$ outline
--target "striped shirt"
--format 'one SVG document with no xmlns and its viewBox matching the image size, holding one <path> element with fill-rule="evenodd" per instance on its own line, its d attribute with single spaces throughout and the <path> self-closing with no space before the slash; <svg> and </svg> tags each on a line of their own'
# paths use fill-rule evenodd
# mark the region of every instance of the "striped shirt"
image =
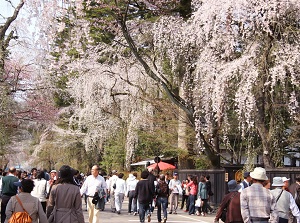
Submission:
<svg viewBox="0 0 300 223">
<path fill-rule="evenodd" d="M 276 206 L 276 202 L 275 198 L 268 189 L 264 188 L 261 183 L 254 183 L 249 187 L 245 188 L 241 193 L 240 198 L 241 208 L 241 212 L 244 223 L 251 223 L 251 217 L 254 218 L 270 218 L 269 222 L 272 223 L 276 223 L 278 222 L 277 218 L 278 218 L 276 211 L 274 211 Z"/>
</svg>

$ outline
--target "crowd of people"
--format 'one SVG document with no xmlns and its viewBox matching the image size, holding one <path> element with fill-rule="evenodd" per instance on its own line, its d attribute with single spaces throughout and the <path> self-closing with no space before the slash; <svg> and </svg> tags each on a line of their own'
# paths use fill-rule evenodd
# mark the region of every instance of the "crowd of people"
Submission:
<svg viewBox="0 0 300 223">
<path fill-rule="evenodd" d="M 1 223 L 7 222 L 14 212 L 21 210 L 23 206 L 26 211 L 31 217 L 33 222 L 84 222 L 82 211 L 82 198 L 84 197 L 85 204 L 87 209 L 90 223 L 97 223 L 101 221 L 100 212 L 104 210 L 104 204 L 110 202 L 110 207 L 112 212 L 120 215 L 124 198 L 128 196 L 128 205 L 127 210 L 129 215 L 138 215 L 140 222 L 150 221 L 156 206 L 157 209 L 157 218 L 158 222 L 166 222 L 169 214 L 177 214 L 178 206 L 186 212 L 192 215 L 206 215 L 208 210 L 212 210 L 208 203 L 209 197 L 211 194 L 211 185 L 209 181 L 209 176 L 201 176 L 198 184 L 196 176 L 188 176 L 188 179 L 181 181 L 178 178 L 178 173 L 174 172 L 171 178 L 167 172 L 166 174 L 154 175 L 154 170 L 151 168 L 142 172 L 139 178 L 137 173 L 130 173 L 125 181 L 124 174 L 114 170 L 107 176 L 102 173 L 98 165 L 94 165 L 91 169 L 90 175 L 85 177 L 77 171 L 64 164 L 58 171 L 52 170 L 48 173 L 47 171 L 34 168 L 28 173 L 24 171 L 19 171 L 14 168 L 9 168 L 8 173 L 1 173 L 0 188 L 2 201 L 1 204 Z M 203 200 L 203 206 L 199 207 L 195 207 L 195 201 L 197 196 Z M 179 206 L 179 196 L 183 198 Z M 101 206 L 100 201 L 103 202 Z"/>
<path fill-rule="evenodd" d="M 14 213 L 24 210 L 28 213 L 33 222 L 50 223 L 69 222 L 84 223 L 82 204 L 83 196 L 87 209 L 90 223 L 100 223 L 101 219 L 100 212 L 104 210 L 104 204 L 109 201 L 111 212 L 121 215 L 123 200 L 128 196 L 128 204 L 127 211 L 129 215 L 138 215 L 140 222 L 151 222 L 155 207 L 157 221 L 166 223 L 170 213 L 176 215 L 179 208 L 191 215 L 205 216 L 214 211 L 208 202 L 213 195 L 212 186 L 209 176 L 188 175 L 187 179 L 179 181 L 177 171 L 170 177 L 168 173 L 155 175 L 152 168 L 142 171 L 139 178 L 137 173 L 129 173 L 127 180 L 123 179 L 125 175 L 114 170 L 108 175 L 102 173 L 98 165 L 93 165 L 89 176 L 84 177 L 77 171 L 67 165 L 63 165 L 58 171 L 53 170 L 48 173 L 44 170 L 33 169 L 29 174 L 23 172 L 19 173 L 14 167 L 8 169 L 8 173 L 4 174 L 0 180 L 1 202 L 1 223 L 7 223 Z M 243 181 L 239 183 L 233 179 L 228 182 L 228 193 L 224 197 L 216 213 L 215 222 L 220 219 L 226 223 L 243 223 L 258 223 L 277 222 L 282 223 L 295 222 L 300 223 L 300 214 L 299 209 L 300 199 L 297 195 L 300 188 L 300 176 L 295 177 L 297 182 L 289 186 L 289 179 L 285 177 L 274 177 L 271 183 L 264 168 L 258 167 L 252 172 L 245 172 Z"/>
<path fill-rule="evenodd" d="M 121 179 L 125 176 L 121 173 L 120 174 L 115 170 L 112 171 L 112 175 L 106 179 L 106 183 L 111 209 L 113 213 L 121 214 L 122 203 L 125 196 L 128 197 L 128 214 L 135 215 L 139 215 L 140 222 L 151 222 L 151 218 L 153 214 L 155 207 L 157 208 L 157 213 L 156 217 L 158 222 L 167 222 L 168 214 L 177 214 L 178 207 L 191 215 L 205 216 L 209 213 L 213 213 L 213 208 L 210 207 L 209 202 L 210 196 L 213 195 L 211 182 L 209 181 L 210 177 L 208 176 L 201 176 L 198 184 L 198 177 L 195 175 L 190 175 L 184 180 L 180 181 L 178 178 L 178 173 L 174 172 L 171 178 L 168 173 L 154 175 L 154 168 L 149 168 L 142 172 L 139 181 L 136 173 L 130 173 L 126 180 Z M 195 201 L 199 196 L 203 203 L 197 207 L 195 205 Z M 182 198 L 180 204 L 180 197 Z"/>
<path fill-rule="evenodd" d="M 6 223 L 16 216 L 15 214 L 21 212 L 26 212 L 32 223 L 50 223 L 67 222 L 84 223 L 84 219 L 82 209 L 82 201 L 80 191 L 80 177 L 78 177 L 77 172 L 68 165 L 64 165 L 58 170 L 60 171 L 53 170 L 48 173 L 44 170 L 38 170 L 37 168 L 33 168 L 29 174 L 24 171 L 19 171 L 14 167 L 9 168 L 7 173 L 2 173 L 0 182 L 1 200 L 1 223 Z"/>
</svg>

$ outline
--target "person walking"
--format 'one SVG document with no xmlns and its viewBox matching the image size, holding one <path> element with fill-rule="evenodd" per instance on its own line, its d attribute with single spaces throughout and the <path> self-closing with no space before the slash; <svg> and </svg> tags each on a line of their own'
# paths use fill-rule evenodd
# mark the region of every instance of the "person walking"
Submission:
<svg viewBox="0 0 300 223">
<path fill-rule="evenodd" d="M 213 212 L 213 208 L 210 206 L 209 201 L 210 199 L 214 194 L 212 190 L 212 185 L 210 179 L 210 175 L 206 175 L 205 178 L 207 191 L 208 195 L 207 208 L 207 210 L 208 208 L 211 214 Z"/>
<path fill-rule="evenodd" d="M 127 191 L 126 193 L 129 199 L 128 208 L 128 212 L 130 215 L 133 211 L 134 216 L 135 215 L 137 214 L 137 201 L 135 197 L 134 199 L 135 190 L 138 180 L 137 180 L 135 175 L 133 174 L 129 174 L 129 176 L 126 181 L 127 187 Z"/>
<path fill-rule="evenodd" d="M 42 205 L 44 211 L 46 214 L 47 194 L 47 182 L 45 179 L 45 172 L 38 169 L 36 179 L 33 179 L 34 185 L 34 187 L 31 193 L 31 195 L 39 199 Z"/>
<path fill-rule="evenodd" d="M 171 179 L 169 183 L 170 195 L 169 199 L 170 203 L 170 210 L 169 214 L 177 214 L 178 203 L 179 199 L 179 188 L 177 187 L 181 187 L 181 183 L 179 179 L 178 178 L 178 174 L 179 173 L 175 172 L 173 174 L 173 179 Z"/>
<path fill-rule="evenodd" d="M 166 223 L 167 219 L 167 209 L 168 203 L 169 189 L 168 185 L 165 180 L 165 175 L 163 174 L 161 174 L 159 178 L 158 184 L 156 186 L 156 190 L 157 196 L 156 200 L 157 210 L 157 218 L 159 223 L 161 223 L 162 222 L 161 211 L 163 211 L 163 223 Z"/>
<path fill-rule="evenodd" d="M 300 196 L 300 175 L 296 175 L 295 179 L 295 183 L 292 183 L 288 188 L 293 197 L 296 198 L 298 196 Z M 295 203 L 299 206 L 297 207 L 300 208 L 300 204 L 297 204 L 297 202 Z"/>
<path fill-rule="evenodd" d="M 14 185 L 14 182 L 18 182 L 20 180 L 15 176 L 16 172 L 16 168 L 12 167 L 10 167 L 8 171 L 8 175 L 5 176 L 1 178 L 1 186 L 0 190 L 2 191 L 1 212 L 1 223 L 4 223 L 6 218 L 6 207 L 11 197 L 17 194 L 17 186 Z"/>
<path fill-rule="evenodd" d="M 80 192 L 79 187 L 75 184 L 73 179 L 74 171 L 71 167 L 67 165 L 63 165 L 59 170 L 59 178 L 56 183 L 52 188 L 50 193 L 48 205 L 47 210 L 47 215 L 49 223 L 71 222 L 74 223 L 84 223 L 84 218 L 82 210 L 82 201 Z"/>
<path fill-rule="evenodd" d="M 139 206 L 139 216 L 140 222 L 145 222 L 145 216 L 147 216 L 147 221 L 150 222 L 151 222 L 151 216 L 150 205 L 155 194 L 154 187 L 153 189 L 152 183 L 149 183 L 149 178 L 148 180 L 149 172 L 146 170 L 141 173 L 141 179 L 137 184 L 134 197 L 137 198 Z"/>
<path fill-rule="evenodd" d="M 275 209 L 276 205 L 276 199 L 269 190 L 263 187 L 263 182 L 268 179 L 265 169 L 261 167 L 256 167 L 253 172 L 250 172 L 250 176 L 252 177 L 253 184 L 249 187 L 245 188 L 241 193 L 240 197 L 241 209 L 242 218 L 245 223 L 278 223 L 278 217 Z"/>
<path fill-rule="evenodd" d="M 92 201 L 96 192 L 100 189 L 106 189 L 106 183 L 103 177 L 99 175 L 99 172 L 100 168 L 98 165 L 94 165 L 91 169 L 91 175 L 88 176 L 84 182 L 80 190 L 80 192 L 81 196 L 86 195 L 87 197 L 87 205 L 88 209 L 89 223 L 100 223 L 100 210 L 95 208 L 95 204 L 92 203 Z"/>
<path fill-rule="evenodd" d="M 13 184 L 19 188 L 19 192 L 18 195 L 13 196 L 9 201 L 6 208 L 6 218 L 5 223 L 7 223 L 11 217 L 14 212 L 24 212 L 23 207 L 32 219 L 32 223 L 48 223 L 47 218 L 40 201 L 39 200 L 39 199 L 31 195 L 31 193 L 34 187 L 35 187 L 34 182 L 30 179 L 23 179 L 22 181 L 16 182 Z"/>
<path fill-rule="evenodd" d="M 148 177 L 149 183 L 153 188 L 154 191 L 155 189 L 156 184 L 157 186 L 157 178 L 155 174 L 154 176 L 154 168 L 148 168 L 149 175 Z M 152 213 L 154 210 L 155 204 L 154 204 L 155 202 L 153 198 L 150 204 L 150 212 Z"/>
<path fill-rule="evenodd" d="M 185 208 L 184 207 L 184 204 L 186 204 L 186 208 L 185 209 L 187 213 L 189 206 L 189 199 L 188 201 L 189 195 L 189 191 L 187 187 L 187 185 L 189 182 L 189 180 L 187 179 L 185 180 L 183 180 L 181 185 L 182 189 L 182 196 L 181 209 Z"/>
<path fill-rule="evenodd" d="M 111 211 L 114 213 L 116 212 L 115 202 L 115 198 L 114 193 L 115 195 L 115 190 L 116 182 L 118 178 L 117 173 L 118 175 L 117 170 L 112 170 L 112 175 L 109 179 L 109 190 L 108 192 L 110 196 Z"/>
<path fill-rule="evenodd" d="M 225 209 L 226 211 L 226 218 L 225 223 L 231 223 L 229 222 L 239 223 L 243 223 L 243 219 L 241 215 L 240 198 L 240 192 L 238 192 L 242 186 L 239 184 L 234 180 L 230 180 L 228 183 L 228 189 L 229 193 L 225 195 L 223 199 L 222 200 L 215 218 L 214 222 L 219 222 L 220 217 L 221 219 L 222 213 Z"/>
<path fill-rule="evenodd" d="M 50 187 L 54 184 L 57 179 L 57 171 L 55 170 L 51 170 L 50 173 L 50 178 L 48 182 L 47 180 L 47 192 L 51 191 L 50 190 Z"/>
<path fill-rule="evenodd" d="M 116 182 L 115 195 L 115 205 L 117 213 L 117 214 L 121 214 L 122 204 L 124 200 L 126 189 L 126 183 L 124 179 L 122 179 L 124 175 L 123 173 L 119 173 L 118 176 L 118 178 Z"/>
<path fill-rule="evenodd" d="M 275 187 L 271 192 L 276 199 L 276 210 L 278 214 L 279 219 L 278 223 L 288 223 L 289 221 L 289 215 L 291 211 L 292 215 L 296 218 L 297 223 L 299 223 L 300 221 L 300 213 L 298 208 L 292 195 L 288 191 L 284 190 L 283 186 L 285 185 L 281 177 L 274 177 L 273 180 L 272 187 Z"/>
<path fill-rule="evenodd" d="M 190 181 L 187 185 L 187 188 L 189 188 L 189 215 L 194 215 L 195 213 L 195 203 L 198 191 L 198 184 L 197 177 L 195 176 L 190 176 Z"/>
<path fill-rule="evenodd" d="M 201 176 L 200 179 L 200 181 L 198 185 L 198 192 L 197 197 L 200 197 L 203 203 L 202 207 L 199 207 L 198 210 L 197 215 L 199 215 L 206 216 L 207 212 L 208 193 L 206 185 L 206 181 L 205 176 Z"/>
<path fill-rule="evenodd" d="M 292 183 L 288 188 L 289 191 L 292 195 L 295 200 L 297 206 L 300 211 L 300 175 L 296 175 L 295 179 L 295 183 Z M 294 217 L 293 222 L 294 223 L 296 223 L 296 219 Z"/>
</svg>

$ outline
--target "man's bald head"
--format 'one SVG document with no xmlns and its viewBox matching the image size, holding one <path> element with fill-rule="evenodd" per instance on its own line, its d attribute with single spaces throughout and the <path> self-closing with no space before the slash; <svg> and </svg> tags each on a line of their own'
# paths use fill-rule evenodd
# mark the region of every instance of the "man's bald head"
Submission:
<svg viewBox="0 0 300 223">
<path fill-rule="evenodd" d="M 16 168 L 14 167 L 10 167 L 8 171 L 8 172 L 13 174 L 16 173 Z"/>
</svg>

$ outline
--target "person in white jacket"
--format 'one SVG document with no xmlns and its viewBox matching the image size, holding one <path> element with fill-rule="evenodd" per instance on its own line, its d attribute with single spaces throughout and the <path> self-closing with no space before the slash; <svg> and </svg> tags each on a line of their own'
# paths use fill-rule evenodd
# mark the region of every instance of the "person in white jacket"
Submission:
<svg viewBox="0 0 300 223">
<path fill-rule="evenodd" d="M 31 193 L 31 195 L 37 198 L 39 198 L 40 203 L 41 202 L 44 212 L 46 213 L 46 208 L 47 200 L 46 195 L 47 197 L 47 182 L 45 179 L 45 175 L 44 171 L 38 169 L 36 179 L 33 179 L 34 183 L 34 187 Z"/>
<path fill-rule="evenodd" d="M 113 170 L 112 172 L 112 176 L 109 179 L 109 184 L 108 191 L 110 198 L 111 207 L 111 211 L 114 213 L 116 212 L 115 201 L 115 187 L 116 181 L 118 178 L 117 174 L 118 176 L 117 170 Z"/>
<path fill-rule="evenodd" d="M 122 213 L 121 212 L 122 207 L 122 203 L 123 203 L 126 191 L 126 183 L 124 179 L 122 179 L 124 175 L 123 173 L 119 173 L 118 175 L 118 179 L 116 181 L 116 187 L 114 192 L 115 200 L 115 205 L 117 213 L 118 214 Z"/>
<path fill-rule="evenodd" d="M 129 174 L 129 176 L 126 181 L 126 189 L 127 187 L 126 195 L 129 199 L 128 208 L 128 213 L 131 214 L 133 212 L 134 215 L 137 215 L 137 200 L 134 196 L 135 192 L 135 190 L 138 180 L 137 180 L 135 175 L 136 173 L 132 174 Z"/>
</svg>

